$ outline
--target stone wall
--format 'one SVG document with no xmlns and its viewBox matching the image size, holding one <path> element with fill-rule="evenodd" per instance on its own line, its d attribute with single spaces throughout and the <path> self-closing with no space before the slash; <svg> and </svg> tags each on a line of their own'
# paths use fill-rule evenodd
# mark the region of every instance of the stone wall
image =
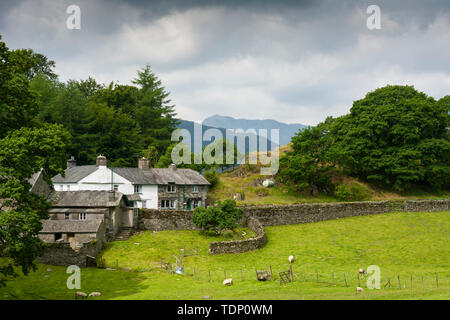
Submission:
<svg viewBox="0 0 450 320">
<path fill-rule="evenodd" d="M 209 250 L 211 254 L 236 253 L 240 253 L 258 249 L 264 246 L 267 242 L 267 237 L 265 233 L 264 227 L 256 218 L 252 217 L 248 217 L 247 222 L 247 226 L 255 232 L 255 237 L 243 240 L 232 241 L 212 242 L 209 246 Z"/>
<path fill-rule="evenodd" d="M 80 267 L 86 267 L 86 261 L 88 255 L 94 257 L 99 253 L 103 246 L 103 242 L 97 240 L 92 242 L 84 244 L 80 249 L 76 250 L 72 249 L 70 243 L 55 243 L 47 244 L 43 256 L 37 258 L 36 262 L 44 264 L 65 266 L 76 265 Z"/>
<path fill-rule="evenodd" d="M 144 230 L 162 231 L 163 230 L 197 230 L 197 227 L 193 223 L 191 218 L 192 216 L 192 211 L 180 210 L 167 210 L 145 209 L 141 209 L 139 216 L 139 224 L 138 222 L 139 229 Z"/>
<path fill-rule="evenodd" d="M 302 204 L 284 205 L 249 206 L 243 207 L 246 217 L 256 217 L 263 225 L 271 226 L 274 225 L 283 225 L 308 223 L 347 217 L 385 213 L 390 211 L 390 206 L 389 201 L 355 202 Z"/>
<path fill-rule="evenodd" d="M 245 206 L 241 207 L 244 211 L 246 217 L 256 217 L 264 226 L 308 223 L 354 216 L 370 215 L 396 211 L 407 211 L 411 212 L 426 211 L 445 211 L 450 210 L 449 207 L 450 200 L 408 200 L 395 202 L 385 201 L 350 202 L 277 205 L 265 205 Z M 173 230 L 196 229 L 191 220 L 192 211 L 174 210 L 159 210 L 143 209 L 139 215 L 139 228 L 143 230 Z"/>
<path fill-rule="evenodd" d="M 410 212 L 436 211 L 446 211 L 450 210 L 450 199 L 446 199 L 448 200 L 409 200 L 405 201 L 405 211 Z"/>
</svg>

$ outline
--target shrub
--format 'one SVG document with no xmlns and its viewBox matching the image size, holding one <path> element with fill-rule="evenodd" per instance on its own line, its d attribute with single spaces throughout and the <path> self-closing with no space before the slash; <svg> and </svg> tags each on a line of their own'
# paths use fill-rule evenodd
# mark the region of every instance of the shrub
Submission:
<svg viewBox="0 0 450 320">
<path fill-rule="evenodd" d="M 212 189 L 218 185 L 220 180 L 219 175 L 216 171 L 215 169 L 210 169 L 203 174 L 204 178 L 211 184 L 210 188 Z"/>
<path fill-rule="evenodd" d="M 335 192 L 336 197 L 341 201 L 360 201 L 367 200 L 369 197 L 369 193 L 363 186 L 356 184 L 349 185 L 341 184 L 336 187 Z"/>
<path fill-rule="evenodd" d="M 229 199 L 223 202 L 219 202 L 217 206 L 205 208 L 203 207 L 197 207 L 194 211 L 192 215 L 192 220 L 195 225 L 203 230 L 208 231 L 214 231 L 219 234 L 224 230 L 234 230 L 238 225 L 239 221 L 243 216 L 243 210 L 236 207 L 236 201 Z"/>
</svg>

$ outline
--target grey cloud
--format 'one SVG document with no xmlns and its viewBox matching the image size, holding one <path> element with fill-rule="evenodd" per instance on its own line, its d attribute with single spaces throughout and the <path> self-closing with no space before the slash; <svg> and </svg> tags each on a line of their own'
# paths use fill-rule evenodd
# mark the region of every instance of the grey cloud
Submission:
<svg viewBox="0 0 450 320">
<path fill-rule="evenodd" d="M 56 62 L 62 80 L 85 78 L 91 75 L 103 82 L 116 81 L 128 84 L 138 68 L 149 62 L 170 91 L 180 116 L 188 120 L 200 121 L 211 114 L 220 113 L 236 117 L 271 118 L 289 122 L 304 121 L 308 124 L 314 124 L 331 114 L 336 115 L 348 112 L 353 100 L 359 99 L 368 91 L 388 83 L 414 84 L 419 89 L 438 98 L 446 94 L 450 85 L 450 42 L 449 34 L 450 0 L 419 1 L 403 1 L 383 0 L 377 1 L 382 13 L 382 30 L 371 31 L 366 28 L 366 7 L 374 3 L 368 0 L 352 1 L 190 1 L 182 0 L 170 1 L 68 0 L 60 1 L 40 0 L 0 1 L 0 32 L 10 48 L 29 47 L 45 54 Z M 72 3 L 79 4 L 82 10 L 82 29 L 73 31 L 65 29 L 65 8 Z"/>
</svg>

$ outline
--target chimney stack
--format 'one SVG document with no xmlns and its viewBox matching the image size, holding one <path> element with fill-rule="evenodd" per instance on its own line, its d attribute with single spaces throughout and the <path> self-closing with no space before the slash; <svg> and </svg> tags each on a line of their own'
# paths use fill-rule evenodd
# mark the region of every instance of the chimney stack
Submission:
<svg viewBox="0 0 450 320">
<path fill-rule="evenodd" d="M 77 167 L 76 166 L 77 164 L 75 159 L 74 156 L 71 156 L 70 159 L 67 160 L 67 168 Z"/>
<path fill-rule="evenodd" d="M 105 156 L 101 155 L 99 155 L 96 159 L 96 164 L 97 168 L 99 166 L 107 166 L 107 160 Z"/>
<path fill-rule="evenodd" d="M 175 171 L 177 167 L 176 168 L 176 164 L 172 163 L 173 164 L 170 164 L 168 168 L 174 171 Z"/>
<path fill-rule="evenodd" d="M 143 157 L 139 159 L 138 164 L 138 168 L 142 170 L 149 170 L 149 160 L 144 157 Z"/>
</svg>

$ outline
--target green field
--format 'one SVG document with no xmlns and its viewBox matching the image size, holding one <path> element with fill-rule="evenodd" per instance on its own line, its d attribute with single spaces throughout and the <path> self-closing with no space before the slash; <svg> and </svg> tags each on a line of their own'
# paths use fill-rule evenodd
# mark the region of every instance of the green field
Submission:
<svg viewBox="0 0 450 320">
<path fill-rule="evenodd" d="M 450 299 L 450 220 L 447 212 L 427 213 L 396 213 L 348 218 L 309 224 L 271 227 L 266 228 L 269 243 L 260 250 L 239 254 L 209 255 L 208 243 L 218 238 L 200 232 L 186 231 L 145 232 L 132 237 L 127 241 L 110 243 L 98 258 L 111 268 L 120 267 L 118 271 L 83 267 L 81 277 L 81 292 L 101 291 L 103 296 L 95 299 L 201 299 L 205 296 L 215 299 Z M 25 277 L 21 276 L 7 282 L 7 287 L 0 288 L 0 299 L 73 299 L 73 291 L 66 289 L 66 268 L 40 265 L 39 270 Z M 366 268 L 370 265 L 378 265 L 381 270 L 381 290 L 367 290 L 364 276 L 357 278 L 359 268 Z M 183 259 L 185 275 L 170 274 L 164 268 L 167 262 L 175 264 L 175 255 L 179 257 L 182 248 L 188 256 Z M 294 255 L 296 259 L 292 266 L 294 273 L 294 282 L 279 286 L 278 272 L 288 270 L 288 255 Z M 267 270 L 272 266 L 274 281 L 256 282 L 255 269 Z M 226 288 L 221 284 L 225 276 L 233 278 L 234 285 Z M 366 290 L 356 295 L 355 289 L 359 284 Z M 389 280 L 391 286 L 385 287 Z"/>
</svg>

